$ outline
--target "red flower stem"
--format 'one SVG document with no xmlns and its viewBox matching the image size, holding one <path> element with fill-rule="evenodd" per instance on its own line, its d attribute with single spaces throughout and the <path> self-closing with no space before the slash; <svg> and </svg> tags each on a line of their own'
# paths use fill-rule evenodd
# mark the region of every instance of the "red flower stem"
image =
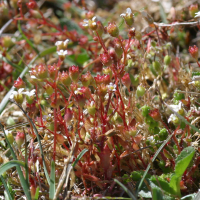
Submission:
<svg viewBox="0 0 200 200">
<path fill-rule="evenodd" d="M 100 43 L 105 52 L 105 53 L 109 53 L 108 52 L 102 39 L 99 35 L 97 31 L 94 32 L 96 33 Z"/>
<path fill-rule="evenodd" d="M 37 85 L 35 85 L 36 91 L 36 95 L 38 106 L 39 107 L 40 115 L 41 124 L 43 127 L 43 120 L 42 117 L 43 119 L 42 115 L 42 111 L 39 101 L 38 94 L 38 90 Z"/>
<path fill-rule="evenodd" d="M 124 125 L 126 127 L 128 127 L 126 122 L 125 115 L 125 107 L 120 93 L 119 89 L 118 84 L 116 84 L 117 86 L 117 90 L 119 97 L 121 101 L 121 104 L 123 112 L 123 117 L 122 115 L 123 119 Z"/>
<path fill-rule="evenodd" d="M 198 66 L 200 67 L 200 63 L 197 61 Z"/>
</svg>

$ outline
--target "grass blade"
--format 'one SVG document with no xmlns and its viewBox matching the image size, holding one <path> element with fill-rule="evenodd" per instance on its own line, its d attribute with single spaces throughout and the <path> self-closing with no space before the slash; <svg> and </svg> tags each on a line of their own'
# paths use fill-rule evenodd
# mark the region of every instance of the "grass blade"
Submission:
<svg viewBox="0 0 200 200">
<path fill-rule="evenodd" d="M 132 193 L 126 186 L 116 179 L 114 179 L 115 182 L 120 185 L 123 189 L 129 196 L 132 200 L 137 200 L 137 199 Z"/>
<path fill-rule="evenodd" d="M 14 103 L 20 108 L 27 118 L 31 124 L 33 128 L 37 138 L 41 154 L 43 162 L 43 164 L 45 175 L 47 179 L 48 184 L 50 185 L 50 179 L 47 169 L 44 157 L 44 155 L 41 142 L 40 139 L 40 137 L 36 127 L 32 120 L 23 109 L 21 106 L 14 102 L 12 103 Z"/>
<path fill-rule="evenodd" d="M 39 187 L 37 187 L 36 192 L 34 198 L 34 200 L 38 200 L 39 196 Z"/>
<path fill-rule="evenodd" d="M 12 200 L 13 199 L 8 188 L 7 184 L 4 179 L 2 175 L 0 177 L 1 179 L 7 194 L 9 200 Z"/>
<path fill-rule="evenodd" d="M 22 72 L 23 68 L 18 65 L 13 63 L 5 57 L 0 54 L 0 59 L 1 59 L 5 62 L 9 64 L 14 68 L 20 72 Z"/>
<path fill-rule="evenodd" d="M 168 137 L 159 148 L 153 157 L 151 161 L 152 162 L 154 162 L 156 158 L 163 148 L 168 142 L 171 138 L 173 135 L 174 134 L 169 135 Z M 146 169 L 140 182 L 138 187 L 137 192 L 138 193 L 146 176 L 151 166 L 151 163 L 149 163 Z"/>
<path fill-rule="evenodd" d="M 16 166 L 17 170 L 20 180 L 21 185 L 26 196 L 28 200 L 31 200 L 31 197 L 29 189 L 29 185 L 27 181 L 25 179 L 21 170 L 20 166 L 16 165 L 18 166 Z M 15 161 L 16 159 L 17 161 L 17 157 L 10 143 L 9 142 L 4 129 L 3 125 L 0 122 L 0 126 L 3 131 L 4 135 L 4 136 L 9 147 L 12 155 Z"/>
<path fill-rule="evenodd" d="M 1 164 L 0 171 L 0 175 L 1 175 L 9 169 L 13 167 L 19 166 L 20 167 L 21 166 L 25 168 L 25 163 L 21 161 L 16 160 L 12 160 L 8 162 L 2 165 Z"/>
<path fill-rule="evenodd" d="M 49 198 L 52 199 L 54 198 L 55 190 L 55 164 L 54 160 L 52 160 L 51 164 L 51 168 L 50 183 Z"/>
<path fill-rule="evenodd" d="M 35 47 L 31 41 L 26 37 L 21 28 L 21 25 L 19 20 L 18 23 L 18 29 L 22 36 L 26 41 L 32 48 L 33 50 L 34 48 L 34 50 L 38 55 L 39 53 L 39 52 L 37 48 L 35 48 Z"/>
<path fill-rule="evenodd" d="M 80 154 L 79 154 L 77 158 L 72 165 L 72 167 L 76 167 L 75 166 L 82 157 L 82 156 L 89 150 L 85 148 L 85 149 L 82 150 Z"/>
</svg>

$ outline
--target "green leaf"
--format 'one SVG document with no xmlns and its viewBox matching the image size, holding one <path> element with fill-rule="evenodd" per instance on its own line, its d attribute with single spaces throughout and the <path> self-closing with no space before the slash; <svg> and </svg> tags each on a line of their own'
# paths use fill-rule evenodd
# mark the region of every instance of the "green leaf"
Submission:
<svg viewBox="0 0 200 200">
<path fill-rule="evenodd" d="M 2 165 L 1 164 L 0 171 L 0 175 L 1 175 L 9 169 L 13 167 L 19 166 L 20 168 L 20 166 L 25 167 L 25 163 L 21 161 L 15 160 L 11 160 L 13 161 L 10 161 Z"/>
<path fill-rule="evenodd" d="M 152 182 L 166 192 L 170 194 L 175 194 L 175 190 L 174 192 L 173 188 L 171 188 L 169 183 L 162 178 L 157 176 L 152 176 L 150 179 L 151 183 Z"/>
<path fill-rule="evenodd" d="M 137 199 L 129 189 L 123 184 L 116 179 L 113 180 L 122 187 L 124 191 L 128 194 L 131 199 L 132 197 L 132 200 L 137 200 Z"/>
<path fill-rule="evenodd" d="M 181 196 L 180 187 L 180 183 L 182 176 L 192 159 L 195 153 L 195 149 L 194 148 L 190 146 L 190 147 L 185 148 L 176 159 L 175 172 L 172 176 L 170 182 L 170 187 L 174 189 L 175 193 L 180 197 Z"/>
<path fill-rule="evenodd" d="M 180 199 L 181 200 L 199 200 L 194 198 L 198 195 L 195 193 L 191 194 L 185 196 Z"/>
<path fill-rule="evenodd" d="M 171 138 L 173 135 L 174 134 L 169 135 L 168 137 L 159 148 L 153 157 L 151 161 L 154 162 L 156 158 L 163 148 Z M 138 187 L 137 192 L 139 192 L 143 182 L 151 166 L 151 163 L 149 163 L 141 180 Z"/>
<path fill-rule="evenodd" d="M 38 200 L 39 196 L 39 189 L 40 191 L 39 185 L 36 190 L 35 197 L 34 195 L 34 200 Z"/>
<path fill-rule="evenodd" d="M 54 197 L 55 191 L 55 164 L 54 160 L 52 160 L 51 165 L 51 169 L 50 182 L 49 197 L 51 199 L 55 198 Z"/>
<path fill-rule="evenodd" d="M 163 200 L 163 196 L 162 192 L 159 188 L 155 187 L 153 188 L 152 189 L 152 199 L 155 200 Z"/>
<path fill-rule="evenodd" d="M 80 153 L 77 158 L 72 165 L 73 169 L 75 166 L 82 157 L 88 150 L 89 149 L 84 148 L 86 149 L 83 149 Z"/>
<path fill-rule="evenodd" d="M 39 51 L 38 50 L 30 40 L 26 37 L 21 28 L 21 25 L 19 20 L 18 22 L 18 26 L 19 32 L 20 32 L 22 36 L 26 41 L 32 48 L 33 50 L 34 48 L 34 50 L 38 55 L 39 53 Z"/>
<path fill-rule="evenodd" d="M 2 175 L 0 177 L 4 186 L 7 196 L 8 199 L 11 200 L 13 199 L 11 194 L 10 193 L 9 189 Z"/>
</svg>

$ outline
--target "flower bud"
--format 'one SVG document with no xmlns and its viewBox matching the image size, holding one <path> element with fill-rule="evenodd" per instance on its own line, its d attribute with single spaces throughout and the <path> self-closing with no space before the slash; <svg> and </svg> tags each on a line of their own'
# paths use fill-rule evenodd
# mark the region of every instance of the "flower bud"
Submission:
<svg viewBox="0 0 200 200">
<path fill-rule="evenodd" d="M 83 86 L 87 87 L 93 82 L 93 78 L 90 72 L 88 71 L 87 73 L 82 75 L 81 77 L 81 81 L 83 85 Z"/>
<path fill-rule="evenodd" d="M 55 79 L 56 73 L 57 71 L 55 63 L 54 65 L 48 65 L 47 69 L 48 67 L 48 71 L 50 78 Z"/>
<path fill-rule="evenodd" d="M 89 105 L 88 103 L 87 110 L 90 115 L 95 115 L 96 111 L 96 107 L 94 101 L 92 101 Z"/>
<path fill-rule="evenodd" d="M 24 141 L 25 137 L 25 136 L 23 132 L 17 132 L 17 134 L 15 140 L 19 148 L 20 148 Z"/>
<path fill-rule="evenodd" d="M 195 17 L 195 13 L 199 12 L 198 11 L 198 4 L 193 4 L 191 5 L 190 5 L 189 9 L 189 13 L 192 18 L 194 18 Z"/>
<path fill-rule="evenodd" d="M 109 24 L 108 22 L 107 31 L 112 37 L 118 37 L 119 33 L 119 30 L 117 26 L 114 22 L 110 22 Z"/>
<path fill-rule="evenodd" d="M 130 8 L 127 8 L 126 13 L 122 13 L 120 16 L 124 18 L 125 21 L 128 26 L 132 26 L 134 22 L 134 16 Z"/>
<path fill-rule="evenodd" d="M 137 131 L 136 127 L 129 127 L 128 132 L 129 135 L 133 137 L 135 137 L 135 136 L 137 132 Z"/>
<path fill-rule="evenodd" d="M 106 67 L 108 68 L 103 68 L 103 73 L 110 76 L 112 79 L 112 71 L 110 67 Z"/>
<path fill-rule="evenodd" d="M 56 134 L 56 140 L 58 143 L 59 144 L 63 145 L 64 143 L 64 139 L 63 135 L 60 134 Z"/>
<path fill-rule="evenodd" d="M 36 64 L 35 68 L 32 68 L 31 73 L 31 75 L 33 75 L 38 78 L 40 79 L 44 79 L 47 78 L 48 75 L 47 70 L 45 65 L 41 64 L 37 65 Z"/>
<path fill-rule="evenodd" d="M 190 45 L 189 50 L 189 52 L 194 59 L 197 60 L 198 60 L 198 48 L 195 44 L 192 48 Z"/>
<path fill-rule="evenodd" d="M 130 88 L 131 82 L 130 77 L 128 73 L 127 73 L 121 78 L 123 79 L 121 79 L 123 84 L 127 87 L 128 91 Z"/>
<path fill-rule="evenodd" d="M 49 96 L 53 94 L 54 90 L 50 84 L 49 86 L 48 82 L 44 87 L 45 91 Z"/>
<path fill-rule="evenodd" d="M 14 80 L 14 87 L 18 89 L 26 87 L 25 86 L 25 84 L 23 80 L 19 77 L 15 82 Z"/>
<path fill-rule="evenodd" d="M 121 46 L 120 42 L 118 38 L 115 38 L 114 41 L 114 46 L 115 52 L 119 59 L 122 55 L 123 53 L 123 50 Z"/>
<path fill-rule="evenodd" d="M 14 140 L 14 138 L 12 132 L 10 131 L 5 130 L 7 138 L 10 144 L 13 144 Z"/>
<path fill-rule="evenodd" d="M 107 88 L 105 84 L 100 84 L 97 89 L 97 92 L 99 96 L 103 99 L 106 94 L 108 89 Z"/>
<path fill-rule="evenodd" d="M 102 75 L 102 76 L 98 74 L 97 77 L 94 77 L 95 80 L 97 85 L 103 84 L 107 84 L 106 85 L 110 83 L 110 75 Z"/>
<path fill-rule="evenodd" d="M 135 31 L 135 37 L 137 40 L 141 40 L 142 39 L 142 35 L 140 31 Z"/>
<path fill-rule="evenodd" d="M 152 109 L 149 113 L 149 117 L 150 116 L 155 120 L 157 121 L 161 119 L 161 117 L 158 109 L 154 109 L 153 111 Z"/>
<path fill-rule="evenodd" d="M 140 85 L 140 86 L 137 87 L 136 94 L 138 97 L 142 97 L 145 93 L 145 88 L 144 87 Z"/>
<path fill-rule="evenodd" d="M 91 96 L 91 92 L 89 88 L 84 86 L 82 86 L 79 90 L 80 95 L 81 93 L 82 95 L 83 93 L 88 100 Z"/>
<path fill-rule="evenodd" d="M 107 66 L 111 65 L 112 61 L 111 62 L 111 57 L 106 53 L 102 53 L 104 54 L 100 54 L 100 59 L 103 65 Z"/>
<path fill-rule="evenodd" d="M 169 65 L 171 61 L 171 56 L 167 55 L 164 57 L 164 61 L 165 65 Z"/>
<path fill-rule="evenodd" d="M 72 80 L 72 81 L 77 82 L 78 82 L 79 76 L 79 67 L 78 66 L 74 66 L 74 65 L 70 67 L 69 70 L 69 75 Z"/>
<path fill-rule="evenodd" d="M 81 108 L 83 108 L 87 99 L 86 100 L 85 94 L 77 94 L 76 96 L 76 100 L 78 104 Z"/>
<path fill-rule="evenodd" d="M 129 38 L 134 37 L 135 37 L 135 28 L 134 27 L 130 29 L 128 33 Z"/>
<path fill-rule="evenodd" d="M 73 114 L 72 110 L 70 108 L 66 108 L 66 111 L 64 116 L 64 120 L 67 124 L 68 123 L 72 120 Z"/>
<path fill-rule="evenodd" d="M 10 36 L 6 36 L 2 38 L 2 43 L 3 47 L 9 48 L 10 47 L 14 44 L 11 37 Z"/>
<path fill-rule="evenodd" d="M 101 22 L 100 21 L 97 21 L 96 25 L 97 23 L 97 27 L 96 31 L 97 31 L 99 36 L 101 37 L 103 35 L 104 31 L 105 31 L 103 26 Z"/>
<path fill-rule="evenodd" d="M 58 78 L 59 82 L 60 82 L 64 85 L 66 86 L 70 86 L 71 82 L 71 79 L 67 72 L 62 71 L 64 72 L 60 73 L 59 74 L 59 80 Z"/>
</svg>

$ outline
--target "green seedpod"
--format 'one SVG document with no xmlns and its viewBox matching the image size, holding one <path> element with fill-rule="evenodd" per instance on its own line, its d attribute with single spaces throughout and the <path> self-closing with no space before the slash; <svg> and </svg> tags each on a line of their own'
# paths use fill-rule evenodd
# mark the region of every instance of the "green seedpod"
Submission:
<svg viewBox="0 0 200 200">
<path fill-rule="evenodd" d="M 136 92 L 137 97 L 142 97 L 145 93 L 146 89 L 142 86 L 138 86 Z"/>
<path fill-rule="evenodd" d="M 164 57 L 164 61 L 165 65 L 169 65 L 171 61 L 171 56 L 167 55 Z"/>
<path fill-rule="evenodd" d="M 142 114 L 145 118 L 149 113 L 150 111 L 150 107 L 146 105 L 145 104 L 142 108 L 141 106 Z"/>
<path fill-rule="evenodd" d="M 168 136 L 168 132 L 167 129 L 164 128 L 160 130 L 159 135 L 161 141 L 165 140 L 165 138 L 166 140 Z"/>
<path fill-rule="evenodd" d="M 160 75 L 161 73 L 161 65 L 158 61 L 154 61 L 152 64 L 154 69 L 156 73 Z"/>
</svg>

